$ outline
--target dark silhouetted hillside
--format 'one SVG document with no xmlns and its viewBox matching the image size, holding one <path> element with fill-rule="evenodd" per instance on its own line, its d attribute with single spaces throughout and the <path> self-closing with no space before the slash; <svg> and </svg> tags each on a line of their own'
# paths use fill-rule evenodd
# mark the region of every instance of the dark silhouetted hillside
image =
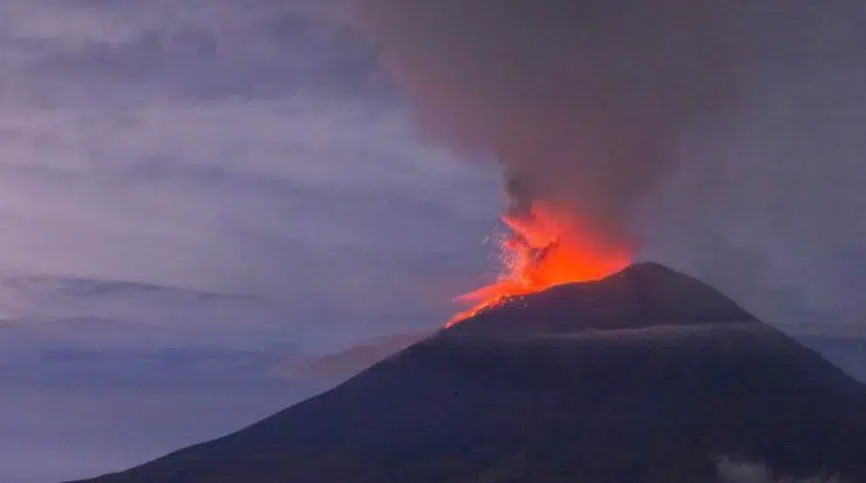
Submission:
<svg viewBox="0 0 866 483">
<path fill-rule="evenodd" d="M 866 482 L 866 389 L 815 353 L 759 321 L 711 287 L 658 265 L 641 263 L 600 282 L 562 286 L 511 301 L 415 345 L 378 364 L 331 391 L 290 408 L 227 437 L 188 448 L 129 471 L 94 479 L 90 483 L 491 483 L 495 482 L 666 483 L 715 482 L 717 458 L 729 457 L 765 463 L 781 476 L 839 472 L 854 482 Z"/>
</svg>

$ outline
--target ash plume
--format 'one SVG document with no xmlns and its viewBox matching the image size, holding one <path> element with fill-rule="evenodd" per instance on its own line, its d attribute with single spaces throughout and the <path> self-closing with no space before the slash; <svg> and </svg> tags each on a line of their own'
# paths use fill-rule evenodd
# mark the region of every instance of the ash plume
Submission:
<svg viewBox="0 0 866 483">
<path fill-rule="evenodd" d="M 638 204 L 674 169 L 678 142 L 687 130 L 719 118 L 735 108 L 738 95 L 734 25 L 740 6 L 739 1 L 703 0 L 667 0 L 652 2 L 637 0 L 361 0 L 359 13 L 362 23 L 381 50 L 385 64 L 417 103 L 424 119 L 463 148 L 493 156 L 503 167 L 510 216 L 528 213 L 533 202 L 542 201 L 563 208 L 600 235 L 617 244 L 630 244 L 628 221 Z"/>
</svg>

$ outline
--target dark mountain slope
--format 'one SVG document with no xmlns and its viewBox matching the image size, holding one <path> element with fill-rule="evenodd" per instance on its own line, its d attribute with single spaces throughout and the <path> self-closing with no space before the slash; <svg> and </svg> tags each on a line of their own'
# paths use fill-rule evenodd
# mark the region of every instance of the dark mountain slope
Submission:
<svg viewBox="0 0 866 483">
<path fill-rule="evenodd" d="M 597 282 L 562 285 L 537 294 L 515 299 L 495 309 L 486 311 L 454 327 L 452 333 L 482 333 L 497 336 L 507 333 L 534 335 L 591 330 L 635 329 L 661 326 L 687 326 L 702 324 L 760 323 L 757 319 L 718 291 L 689 276 L 683 275 L 657 263 L 642 263 Z"/>
<path fill-rule="evenodd" d="M 813 475 L 823 470 L 837 471 L 857 482 L 866 480 L 866 389 L 814 353 L 760 322 L 710 287 L 657 265 L 643 263 L 600 282 L 564 286 L 507 303 L 411 347 L 332 390 L 224 438 L 186 449 L 127 472 L 94 479 L 91 483 L 215 483 L 552 482 L 695 483 L 716 481 L 716 458 L 730 456 L 765 462 L 783 475 Z"/>
</svg>

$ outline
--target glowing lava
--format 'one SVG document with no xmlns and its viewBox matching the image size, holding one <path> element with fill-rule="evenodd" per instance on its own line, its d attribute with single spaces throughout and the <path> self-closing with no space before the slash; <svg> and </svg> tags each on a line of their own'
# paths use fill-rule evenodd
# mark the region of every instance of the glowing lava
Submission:
<svg viewBox="0 0 866 483">
<path fill-rule="evenodd" d="M 568 283 L 601 279 L 626 267 L 631 261 L 629 250 L 621 247 L 612 247 L 588 231 L 583 231 L 577 223 L 557 214 L 555 210 L 543 203 L 535 203 L 529 213 L 518 218 L 505 216 L 503 220 L 511 234 L 501 243 L 503 271 L 496 282 L 459 297 L 458 301 L 473 304 L 471 308 L 455 315 L 445 326 L 450 327 L 488 308 L 498 305 L 512 297 L 542 291 L 554 286 Z"/>
</svg>

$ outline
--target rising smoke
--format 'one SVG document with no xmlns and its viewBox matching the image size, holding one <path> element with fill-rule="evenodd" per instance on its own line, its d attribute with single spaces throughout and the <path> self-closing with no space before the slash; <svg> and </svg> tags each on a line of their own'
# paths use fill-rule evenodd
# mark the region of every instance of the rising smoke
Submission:
<svg viewBox="0 0 866 483">
<path fill-rule="evenodd" d="M 527 213 L 534 202 L 541 201 L 564 208 L 597 234 L 616 244 L 630 244 L 629 220 L 637 206 L 676 166 L 676 153 L 681 137 L 696 126 L 710 123 L 736 108 L 738 96 L 736 29 L 739 0 L 541 0 L 362 0 L 360 14 L 366 28 L 380 48 L 386 65 L 419 106 L 426 120 L 462 147 L 494 156 L 503 168 L 510 216 Z"/>
<path fill-rule="evenodd" d="M 425 0 L 356 0 L 360 22 L 380 51 L 385 65 L 412 99 L 423 119 L 456 145 L 494 158 L 502 165 L 511 213 L 522 213 L 537 199 L 556 204 L 613 247 L 668 263 L 705 279 L 740 300 L 763 319 L 861 334 L 866 307 L 863 302 L 866 216 L 862 186 L 866 185 L 866 96 L 862 87 L 866 82 L 866 4 L 861 0 Z"/>
</svg>

